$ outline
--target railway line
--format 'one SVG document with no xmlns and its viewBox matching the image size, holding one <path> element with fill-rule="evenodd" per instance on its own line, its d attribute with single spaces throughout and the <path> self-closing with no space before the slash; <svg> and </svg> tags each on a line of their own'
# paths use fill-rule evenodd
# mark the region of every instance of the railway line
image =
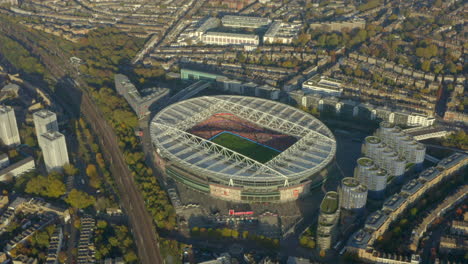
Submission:
<svg viewBox="0 0 468 264">
<path fill-rule="evenodd" d="M 163 263 L 163 259 L 161 255 L 156 231 L 152 221 L 153 221 L 146 209 L 144 201 L 138 190 L 133 178 L 132 173 L 126 163 L 123 154 L 118 146 L 118 138 L 103 116 L 96 105 L 82 88 L 83 82 L 80 80 L 72 66 L 68 64 L 67 57 L 57 46 L 52 46 L 45 49 L 39 45 L 35 41 L 18 30 L 14 26 L 4 23 L 0 23 L 0 33 L 4 34 L 17 41 L 33 52 L 53 74 L 54 80 L 63 80 L 63 84 L 61 88 L 64 89 L 61 93 L 56 93 L 49 91 L 54 101 L 61 105 L 71 116 L 78 116 L 83 115 L 91 125 L 94 133 L 99 137 L 105 158 L 110 162 L 110 170 L 115 179 L 117 186 L 119 195 L 124 211 L 128 214 L 132 232 L 134 236 L 137 247 L 139 257 L 142 263 L 149 264 L 154 264 Z M 76 83 L 69 75 L 76 76 Z M 71 264 L 73 260 L 69 260 Z"/>
</svg>

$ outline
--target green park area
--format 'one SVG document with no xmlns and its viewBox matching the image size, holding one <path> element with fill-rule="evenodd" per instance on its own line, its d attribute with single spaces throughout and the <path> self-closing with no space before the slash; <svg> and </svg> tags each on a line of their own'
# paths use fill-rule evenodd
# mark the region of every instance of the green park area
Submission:
<svg viewBox="0 0 468 264">
<path fill-rule="evenodd" d="M 249 140 L 240 136 L 235 135 L 230 133 L 223 133 L 210 140 L 215 143 L 231 150 L 238 153 L 248 157 L 261 163 L 265 163 L 280 154 L 280 152 L 262 145 Z"/>
</svg>

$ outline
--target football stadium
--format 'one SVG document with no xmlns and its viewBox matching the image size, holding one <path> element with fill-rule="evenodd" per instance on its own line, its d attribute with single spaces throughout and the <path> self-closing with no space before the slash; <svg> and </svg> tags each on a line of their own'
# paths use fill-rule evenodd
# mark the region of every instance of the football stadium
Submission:
<svg viewBox="0 0 468 264">
<path fill-rule="evenodd" d="M 221 199 L 238 202 L 280 202 L 294 200 L 306 193 L 312 188 L 320 186 L 326 178 L 328 167 L 334 159 L 336 151 L 336 142 L 332 133 L 321 121 L 310 115 L 293 107 L 274 101 L 252 97 L 223 95 L 198 97 L 173 104 L 158 112 L 150 123 L 150 132 L 155 151 L 155 162 L 168 176 L 190 188 Z"/>
</svg>

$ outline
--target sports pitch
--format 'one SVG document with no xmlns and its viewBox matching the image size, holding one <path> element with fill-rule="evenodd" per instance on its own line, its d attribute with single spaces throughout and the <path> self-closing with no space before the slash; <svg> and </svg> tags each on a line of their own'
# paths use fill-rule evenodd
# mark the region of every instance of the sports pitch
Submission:
<svg viewBox="0 0 468 264">
<path fill-rule="evenodd" d="M 233 134 L 229 132 L 222 132 L 211 139 L 211 141 L 224 147 L 248 157 L 261 163 L 265 163 L 281 153 L 280 151 L 273 149 L 250 140 L 245 138 L 238 135 Z"/>
</svg>

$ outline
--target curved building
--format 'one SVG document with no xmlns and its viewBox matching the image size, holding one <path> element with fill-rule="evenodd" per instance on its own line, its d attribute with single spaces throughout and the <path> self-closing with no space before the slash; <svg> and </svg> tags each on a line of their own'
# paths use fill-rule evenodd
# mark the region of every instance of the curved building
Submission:
<svg viewBox="0 0 468 264">
<path fill-rule="evenodd" d="M 331 191 L 326 193 L 321 203 L 320 208 L 320 212 L 318 220 L 317 229 L 317 245 L 320 250 L 326 250 L 330 249 L 336 235 L 336 226 L 339 219 L 340 206 L 339 205 L 339 196 L 337 192 Z"/>
<path fill-rule="evenodd" d="M 376 198 L 380 198 L 382 195 L 386 187 L 388 175 L 385 169 L 381 168 L 371 159 L 367 157 L 362 157 L 357 160 L 357 166 L 355 170 L 355 178 L 360 182 L 367 186 L 368 192 L 369 197 Z"/>
<path fill-rule="evenodd" d="M 188 187 L 221 199 L 240 202 L 274 202 L 294 200 L 314 187 L 320 186 L 326 178 L 328 167 L 335 157 L 336 149 L 336 141 L 331 131 L 320 121 L 311 115 L 295 108 L 275 101 L 252 97 L 223 95 L 198 97 L 173 104 L 160 111 L 151 122 L 150 131 L 155 151 L 156 164 L 169 176 Z"/>
<path fill-rule="evenodd" d="M 362 157 L 357 160 L 357 166 L 355 169 L 355 178 L 365 185 L 367 185 L 368 179 L 372 177 L 372 176 L 378 168 L 373 160 L 367 157 Z"/>
<path fill-rule="evenodd" d="M 373 157 L 374 157 L 380 154 L 380 152 L 382 149 L 382 141 L 379 137 L 373 136 L 369 136 L 365 138 L 365 142 L 363 152 L 366 156 Z"/>
<path fill-rule="evenodd" d="M 342 208 L 349 210 L 358 210 L 364 208 L 367 200 L 368 188 L 364 185 L 359 182 L 356 178 L 351 177 L 347 177 L 342 179 L 341 183 L 340 196 L 340 203 Z"/>
<path fill-rule="evenodd" d="M 377 199 L 383 198 L 385 189 L 387 185 L 387 183 L 388 175 L 386 170 L 382 168 L 375 170 L 375 173 L 369 179 L 367 183 L 367 186 L 369 191 L 368 195 L 372 198 Z"/>
</svg>

